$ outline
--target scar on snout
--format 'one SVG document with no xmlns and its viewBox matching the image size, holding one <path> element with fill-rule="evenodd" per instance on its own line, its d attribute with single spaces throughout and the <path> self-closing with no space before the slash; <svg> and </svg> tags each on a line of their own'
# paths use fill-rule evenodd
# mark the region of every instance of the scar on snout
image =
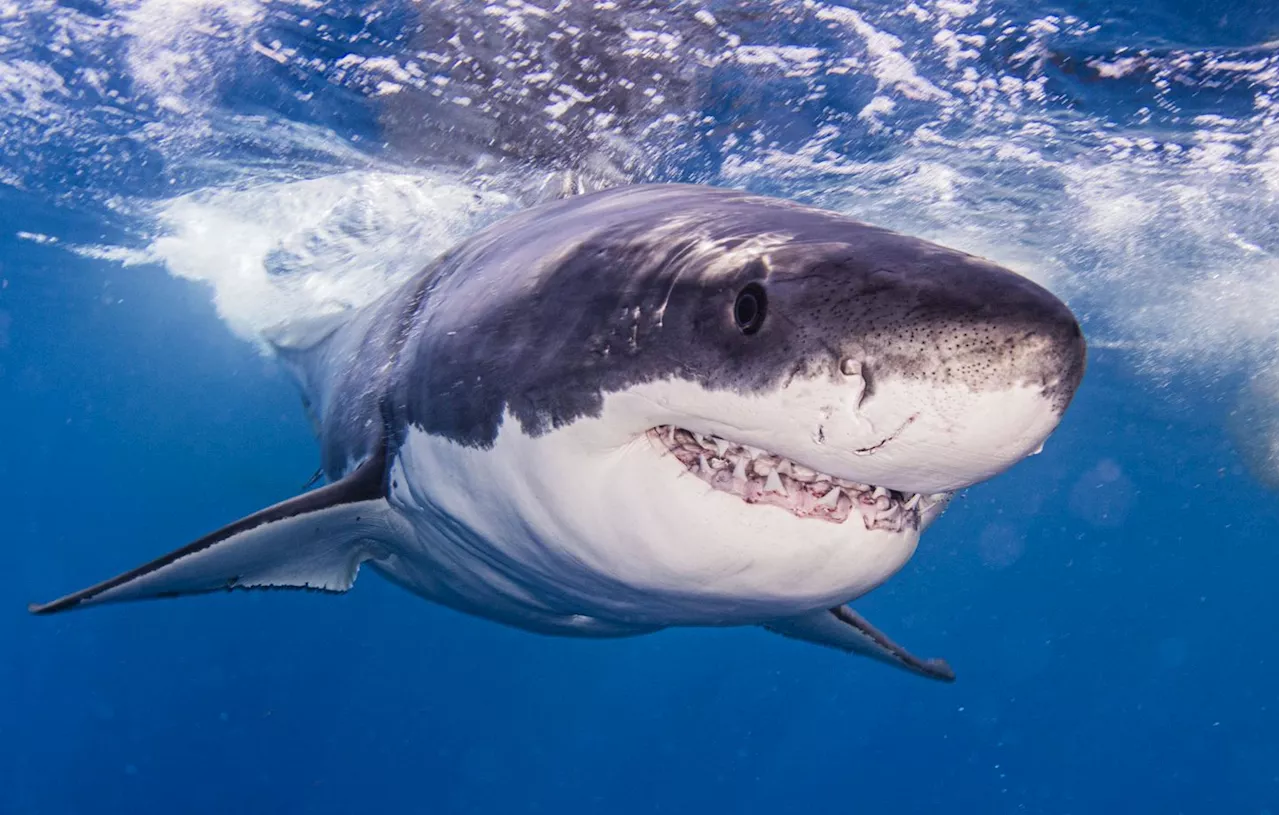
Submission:
<svg viewBox="0 0 1280 815">
<path fill-rule="evenodd" d="M 896 431 L 876 444 L 868 447 L 854 449 L 852 452 L 857 455 L 866 455 L 882 447 L 899 436 L 904 430 L 916 420 L 919 414 L 911 414 Z"/>
</svg>

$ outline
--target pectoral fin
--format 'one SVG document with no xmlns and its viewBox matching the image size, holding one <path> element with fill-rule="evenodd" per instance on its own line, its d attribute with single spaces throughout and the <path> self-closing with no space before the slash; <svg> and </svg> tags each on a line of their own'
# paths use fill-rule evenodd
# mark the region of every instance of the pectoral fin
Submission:
<svg viewBox="0 0 1280 815">
<path fill-rule="evenodd" d="M 33 614 L 48 614 L 97 604 L 244 588 L 300 588 L 336 592 L 346 591 L 353 584 L 361 562 L 369 558 L 378 540 L 386 540 L 397 517 L 386 501 L 383 485 L 385 458 L 379 454 L 341 480 L 254 513 L 151 562 L 106 581 L 48 603 L 28 606 Z"/>
<path fill-rule="evenodd" d="M 926 677 L 947 682 L 954 682 L 955 676 L 949 665 L 942 659 L 919 659 L 891 640 L 851 608 L 842 605 L 768 623 L 762 626 L 781 635 L 873 658 Z"/>
</svg>

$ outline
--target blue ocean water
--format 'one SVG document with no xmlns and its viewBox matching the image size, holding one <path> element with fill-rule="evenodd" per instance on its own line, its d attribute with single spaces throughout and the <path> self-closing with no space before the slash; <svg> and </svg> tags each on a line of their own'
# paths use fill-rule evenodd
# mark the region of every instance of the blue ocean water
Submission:
<svg viewBox="0 0 1280 815">
<path fill-rule="evenodd" d="M 51 2 L 0 3 L 0 488 L 10 575 L 0 608 L 0 813 L 167 812 L 800 812 L 1260 813 L 1276 811 L 1276 583 L 1277 19 L 1269 4 L 955 2 L 895 4 L 565 3 Z M 299 490 L 316 466 L 316 448 L 292 383 L 256 342 L 264 328 L 340 303 L 364 302 L 479 224 L 536 199 L 566 178 L 589 186 L 627 180 L 695 180 L 788 195 L 995 258 L 1044 282 L 1077 309 L 1091 343 L 1090 369 L 1077 399 L 1043 453 L 957 498 L 901 573 L 855 605 L 919 654 L 946 656 L 960 677 L 947 686 L 754 630 L 680 630 L 614 642 L 540 638 L 437 608 L 367 573 L 346 596 L 252 592 L 110 607 L 50 618 L 28 617 L 24 604 L 88 585 Z"/>
</svg>

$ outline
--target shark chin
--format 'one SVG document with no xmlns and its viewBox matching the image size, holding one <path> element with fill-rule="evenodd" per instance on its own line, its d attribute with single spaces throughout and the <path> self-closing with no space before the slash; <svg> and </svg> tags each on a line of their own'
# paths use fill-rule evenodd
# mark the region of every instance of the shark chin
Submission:
<svg viewBox="0 0 1280 815">
<path fill-rule="evenodd" d="M 871 658 L 928 678 L 951 681 L 948 664 L 909 653 L 847 605 L 900 571 L 956 490 L 990 479 L 1040 450 L 1060 421 L 1084 375 L 1086 344 L 1072 311 L 1047 290 L 984 259 L 784 200 L 705 186 L 652 184 L 621 187 L 541 204 L 478 232 L 367 307 L 283 330 L 272 341 L 280 362 L 295 376 L 318 437 L 325 485 L 258 511 L 127 572 L 30 610 L 47 614 L 108 603 L 241 589 L 350 590 L 364 564 L 421 597 L 472 615 L 542 634 L 593 637 L 635 636 L 675 626 L 756 626 L 787 637 Z"/>
</svg>

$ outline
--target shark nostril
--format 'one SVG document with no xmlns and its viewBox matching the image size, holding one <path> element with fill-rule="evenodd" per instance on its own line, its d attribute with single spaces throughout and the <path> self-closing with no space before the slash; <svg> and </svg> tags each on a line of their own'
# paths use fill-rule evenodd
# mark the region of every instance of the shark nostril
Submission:
<svg viewBox="0 0 1280 815">
<path fill-rule="evenodd" d="M 861 362 L 853 358 L 845 358 L 840 361 L 839 370 L 847 379 L 849 386 L 854 390 L 849 397 L 855 411 L 860 408 L 868 392 L 868 384 L 864 368 Z"/>
</svg>

